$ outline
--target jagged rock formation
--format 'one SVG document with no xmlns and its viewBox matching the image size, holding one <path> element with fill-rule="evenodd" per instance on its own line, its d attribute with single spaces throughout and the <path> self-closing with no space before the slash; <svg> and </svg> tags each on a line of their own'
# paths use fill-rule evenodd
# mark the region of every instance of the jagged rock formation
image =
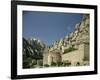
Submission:
<svg viewBox="0 0 100 80">
<path fill-rule="evenodd" d="M 45 46 L 43 42 L 37 39 L 33 38 L 34 39 L 30 38 L 32 39 L 27 39 L 23 38 L 23 68 L 29 68 L 34 67 L 34 63 L 36 65 L 37 63 L 38 65 L 40 61 L 42 64 L 42 61 L 41 61 L 43 58 L 43 53 Z"/>
<path fill-rule="evenodd" d="M 56 51 L 58 50 L 62 57 L 63 58 L 58 58 L 62 61 L 67 60 L 65 61 L 71 60 L 69 61 L 73 62 L 74 65 L 75 61 L 76 60 L 79 65 L 80 63 L 79 64 L 80 60 L 82 64 L 83 60 L 87 60 L 88 63 L 89 61 L 89 38 L 90 34 L 89 29 L 90 23 L 89 25 L 90 21 L 89 23 L 90 20 L 88 19 L 90 19 L 88 14 L 85 14 L 85 16 L 84 14 L 81 22 L 76 24 L 75 27 L 75 28 L 74 32 L 72 32 L 67 35 L 63 38 L 62 38 L 59 40 L 53 43 L 53 45 L 49 46 L 48 52 L 47 52 L 48 54 L 45 55 L 44 53 L 44 58 L 49 58 L 45 61 L 44 59 L 44 64 L 46 64 L 46 63 L 50 65 L 53 61 L 51 56 L 51 59 L 50 59 L 49 55 L 50 56 L 53 54 L 52 53 L 50 55 L 50 52 L 54 51 L 53 52 L 53 53 L 54 54 L 56 54 L 56 52 L 54 52 L 56 49 Z M 58 55 L 54 55 L 54 58 L 55 57 Z M 69 53 L 71 54 L 65 55 L 68 53 Z M 72 57 L 75 56 L 77 57 Z M 70 53 L 71 51 L 72 53 Z M 69 59 L 68 57 L 69 55 Z M 78 59 L 75 59 L 76 58 Z M 49 60 L 49 63 L 48 61 Z M 51 60 L 51 63 L 50 61 Z"/>
<path fill-rule="evenodd" d="M 63 38 L 62 38 L 58 41 L 54 42 L 54 43 L 50 49 L 51 50 L 55 49 L 59 49 L 59 50 L 63 48 L 68 48 L 74 46 L 76 46 L 74 45 L 80 43 L 85 42 L 89 42 L 89 32 L 90 34 L 89 29 L 89 25 L 90 27 L 89 22 L 89 15 L 87 14 L 88 15 L 84 15 L 81 22 L 75 25 L 75 31 L 70 33 Z"/>
</svg>

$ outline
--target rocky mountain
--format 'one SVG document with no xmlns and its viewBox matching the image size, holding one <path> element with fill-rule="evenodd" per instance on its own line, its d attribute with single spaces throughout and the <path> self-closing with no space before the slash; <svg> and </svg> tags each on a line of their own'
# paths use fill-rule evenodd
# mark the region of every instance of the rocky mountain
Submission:
<svg viewBox="0 0 100 80">
<path fill-rule="evenodd" d="M 43 53 L 45 46 L 45 44 L 41 41 L 37 39 L 33 38 L 27 39 L 23 38 L 23 64 L 24 66 L 22 67 L 27 68 L 32 66 L 28 66 L 32 63 L 32 60 L 38 60 L 43 59 Z"/>
<path fill-rule="evenodd" d="M 89 34 L 90 36 L 89 32 L 90 34 L 89 29 L 89 25 L 90 27 L 89 20 L 90 22 L 89 18 L 89 14 L 85 14 L 84 16 L 83 14 L 83 17 L 81 21 L 81 22 L 76 24 L 75 27 L 74 31 L 70 33 L 63 38 L 62 38 L 59 40 L 53 43 L 53 45 L 50 45 L 49 49 L 50 47 L 49 51 L 53 51 L 54 49 L 59 50 L 61 50 L 62 54 L 63 53 L 65 49 L 71 48 L 76 49 L 77 48 L 76 44 L 78 44 L 82 42 L 89 42 Z"/>
<path fill-rule="evenodd" d="M 43 51 L 45 47 L 45 44 L 41 41 L 39 40 L 34 38 L 28 39 L 23 38 L 23 55 L 26 55 L 28 57 L 37 58 L 42 58 L 42 52 L 43 54 L 42 50 Z M 36 57 L 36 56 L 37 56 L 38 57 Z"/>
</svg>

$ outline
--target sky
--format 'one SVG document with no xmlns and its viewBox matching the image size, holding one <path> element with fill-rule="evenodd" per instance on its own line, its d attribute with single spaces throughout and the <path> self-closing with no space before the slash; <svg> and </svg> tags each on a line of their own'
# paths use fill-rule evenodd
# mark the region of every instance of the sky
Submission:
<svg viewBox="0 0 100 80">
<path fill-rule="evenodd" d="M 65 37 L 67 35 L 71 32 L 74 31 L 75 27 L 75 24 L 79 23 L 82 19 L 83 14 L 75 13 L 68 13 L 52 12 L 48 12 L 32 11 L 23 11 L 23 37 L 26 38 L 35 38 L 39 39 L 45 43 L 45 44 L 49 45 L 53 43 L 55 41 Z"/>
</svg>

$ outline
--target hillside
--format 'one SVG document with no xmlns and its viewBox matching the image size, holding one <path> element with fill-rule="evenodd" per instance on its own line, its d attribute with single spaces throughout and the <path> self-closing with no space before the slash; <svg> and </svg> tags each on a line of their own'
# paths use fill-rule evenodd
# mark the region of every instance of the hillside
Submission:
<svg viewBox="0 0 100 80">
<path fill-rule="evenodd" d="M 39 40 L 34 38 L 28 39 L 23 38 L 23 64 L 24 68 L 27 68 L 32 67 L 32 61 L 35 60 L 35 64 L 37 60 L 43 59 L 43 52 L 45 47 L 44 43 Z"/>
<path fill-rule="evenodd" d="M 77 48 L 76 44 L 78 44 L 82 42 L 89 42 L 89 15 L 87 14 L 88 15 L 83 15 L 82 21 L 81 22 L 76 24 L 75 27 L 74 31 L 70 33 L 63 38 L 61 38 L 61 39 L 56 41 L 56 42 L 53 43 L 53 45 L 50 45 L 50 49 L 49 50 L 51 51 L 55 49 L 60 50 L 62 51 L 60 52 L 64 52 L 65 48 L 66 49 L 72 48 L 73 50 Z"/>
</svg>

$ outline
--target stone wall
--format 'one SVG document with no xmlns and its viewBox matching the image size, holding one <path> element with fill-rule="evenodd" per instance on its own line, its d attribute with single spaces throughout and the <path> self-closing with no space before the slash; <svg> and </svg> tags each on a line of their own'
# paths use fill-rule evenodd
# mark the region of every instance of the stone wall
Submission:
<svg viewBox="0 0 100 80">
<path fill-rule="evenodd" d="M 51 52 L 50 54 L 49 52 L 48 59 L 48 65 L 51 65 L 52 63 L 56 63 L 56 64 L 60 62 L 61 62 L 62 58 L 61 60 L 61 54 L 58 52 Z"/>
<path fill-rule="evenodd" d="M 89 61 L 90 57 L 90 53 L 89 55 L 90 51 L 89 43 L 85 43 L 84 48 L 84 61 Z"/>
<path fill-rule="evenodd" d="M 74 66 L 78 63 L 80 63 L 80 65 L 83 65 L 84 63 L 84 58 L 86 62 L 87 60 L 89 63 L 89 44 L 85 43 L 81 43 L 83 44 L 79 44 L 79 46 L 78 50 L 73 51 L 68 53 L 63 54 L 62 57 L 62 62 L 68 61 L 71 62 L 71 65 Z"/>
<path fill-rule="evenodd" d="M 51 51 L 47 53 L 44 53 L 43 58 L 43 65 L 48 64 L 46 65 L 51 65 L 53 61 L 53 63 L 58 63 L 62 61 L 62 60 L 60 52 L 56 51 Z"/>
<path fill-rule="evenodd" d="M 48 53 L 44 53 L 43 56 L 43 65 L 49 64 L 48 63 L 48 56 L 49 54 Z"/>
</svg>

